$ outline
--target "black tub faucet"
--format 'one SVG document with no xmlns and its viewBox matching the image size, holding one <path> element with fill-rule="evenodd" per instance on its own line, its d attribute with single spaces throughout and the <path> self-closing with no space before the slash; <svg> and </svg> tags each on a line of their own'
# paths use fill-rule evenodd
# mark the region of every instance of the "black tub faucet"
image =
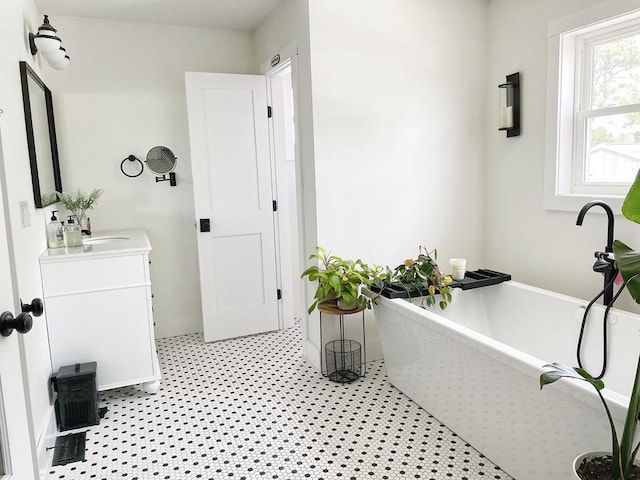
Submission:
<svg viewBox="0 0 640 480">
<path fill-rule="evenodd" d="M 589 209 L 595 206 L 601 206 L 606 212 L 608 221 L 607 226 L 607 243 L 605 247 L 605 252 L 595 252 L 596 261 L 593 266 L 594 271 L 604 273 L 604 291 L 603 304 L 608 305 L 613 298 L 614 280 L 617 274 L 617 270 L 612 255 L 607 255 L 613 252 L 614 220 L 613 212 L 609 205 L 601 201 L 593 201 L 584 205 L 579 212 L 575 225 L 581 226 L 585 215 Z"/>
</svg>

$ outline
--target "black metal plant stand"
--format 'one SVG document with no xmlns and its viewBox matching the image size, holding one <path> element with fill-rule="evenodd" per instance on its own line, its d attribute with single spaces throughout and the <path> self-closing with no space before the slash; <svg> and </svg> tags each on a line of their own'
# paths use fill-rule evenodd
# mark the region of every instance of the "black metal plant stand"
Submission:
<svg viewBox="0 0 640 480">
<path fill-rule="evenodd" d="M 348 383 L 366 375 L 366 340 L 364 307 L 360 307 L 350 310 L 340 310 L 335 301 L 326 301 L 318 304 L 318 309 L 320 313 L 320 321 L 321 369 L 322 375 L 337 383 Z M 345 339 L 344 332 L 345 315 L 362 313 L 362 346 L 358 341 Z M 339 316 L 339 339 L 331 341 L 324 345 L 322 323 L 322 313 Z"/>
</svg>

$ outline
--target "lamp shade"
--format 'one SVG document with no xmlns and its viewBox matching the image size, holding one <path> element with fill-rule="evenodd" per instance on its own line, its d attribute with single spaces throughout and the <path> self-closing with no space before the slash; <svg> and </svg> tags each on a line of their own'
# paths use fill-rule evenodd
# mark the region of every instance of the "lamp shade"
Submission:
<svg viewBox="0 0 640 480">
<path fill-rule="evenodd" d="M 48 62 L 51 68 L 58 70 L 62 70 L 66 68 L 69 64 L 70 62 L 70 57 L 66 54 L 63 58 L 55 61 L 50 61 Z"/>
<path fill-rule="evenodd" d="M 505 131 L 507 137 L 519 136 L 521 132 L 520 77 L 519 72 L 506 76 L 506 82 L 498 85 L 499 93 L 498 124 L 498 130 Z"/>
<path fill-rule="evenodd" d="M 504 130 L 510 129 L 514 127 L 513 108 L 514 88 L 516 86 L 512 83 L 504 83 L 499 86 L 499 129 Z"/>
<path fill-rule="evenodd" d="M 43 51 L 42 53 L 45 58 L 49 64 L 62 61 L 66 55 L 66 49 L 61 46 L 57 50 L 46 52 L 48 51 Z"/>
<path fill-rule="evenodd" d="M 55 52 L 56 50 L 60 49 L 61 45 L 61 39 L 56 36 L 42 35 L 39 33 L 34 36 L 34 42 L 38 50 L 43 53 Z"/>
</svg>

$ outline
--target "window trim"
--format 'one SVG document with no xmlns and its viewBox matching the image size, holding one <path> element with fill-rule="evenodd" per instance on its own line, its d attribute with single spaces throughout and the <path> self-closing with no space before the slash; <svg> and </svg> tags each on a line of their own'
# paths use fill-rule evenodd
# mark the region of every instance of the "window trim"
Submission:
<svg viewBox="0 0 640 480">
<path fill-rule="evenodd" d="M 571 158 L 578 137 L 572 132 L 577 123 L 574 117 L 575 105 L 582 99 L 576 98 L 574 84 L 577 68 L 575 51 L 578 36 L 569 34 L 577 29 L 583 30 L 592 24 L 597 31 L 612 25 L 622 25 L 626 22 L 640 17 L 640 2 L 636 0 L 610 0 L 572 15 L 551 21 L 548 26 L 547 102 L 546 109 L 546 140 L 543 206 L 546 210 L 578 211 L 584 203 L 597 198 L 608 202 L 615 212 L 620 212 L 624 194 L 571 193 L 573 168 L 573 161 L 558 161 L 562 159 Z M 572 94 L 559 95 L 561 90 Z M 584 38 L 588 33 L 583 31 L 580 36 Z"/>
</svg>

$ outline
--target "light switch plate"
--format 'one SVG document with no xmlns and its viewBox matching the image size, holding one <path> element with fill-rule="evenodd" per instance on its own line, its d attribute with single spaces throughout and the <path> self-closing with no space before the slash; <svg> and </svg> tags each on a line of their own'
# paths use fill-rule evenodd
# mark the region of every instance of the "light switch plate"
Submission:
<svg viewBox="0 0 640 480">
<path fill-rule="evenodd" d="M 21 227 L 24 228 L 31 226 L 31 213 L 29 207 L 29 201 L 20 201 L 20 211 Z"/>
</svg>

